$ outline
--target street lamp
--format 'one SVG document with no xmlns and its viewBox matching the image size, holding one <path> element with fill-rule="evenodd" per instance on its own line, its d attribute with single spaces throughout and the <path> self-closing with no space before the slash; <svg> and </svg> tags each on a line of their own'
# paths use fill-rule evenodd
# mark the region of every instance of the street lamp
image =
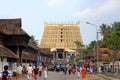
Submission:
<svg viewBox="0 0 120 80">
<path fill-rule="evenodd" d="M 96 50 L 97 60 L 97 71 L 99 74 L 99 66 L 98 61 L 99 63 L 98 58 L 98 53 L 99 55 L 98 50 L 98 26 L 96 26 L 96 25 L 89 22 L 86 22 L 86 23 L 96 27 L 96 38 L 97 46 L 96 44 L 97 48 Z"/>
</svg>

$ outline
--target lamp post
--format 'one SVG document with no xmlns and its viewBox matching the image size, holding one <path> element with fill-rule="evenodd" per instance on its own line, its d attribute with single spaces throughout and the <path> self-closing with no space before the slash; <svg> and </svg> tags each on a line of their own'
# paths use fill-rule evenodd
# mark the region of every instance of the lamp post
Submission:
<svg viewBox="0 0 120 80">
<path fill-rule="evenodd" d="M 97 45 L 96 52 L 97 64 L 97 71 L 99 74 L 99 66 L 98 61 L 99 63 L 98 58 L 99 54 L 98 56 L 99 52 L 98 54 L 98 26 L 96 26 L 96 25 L 89 22 L 85 22 L 88 24 L 96 27 L 96 40 L 97 44 L 96 47 Z"/>
</svg>

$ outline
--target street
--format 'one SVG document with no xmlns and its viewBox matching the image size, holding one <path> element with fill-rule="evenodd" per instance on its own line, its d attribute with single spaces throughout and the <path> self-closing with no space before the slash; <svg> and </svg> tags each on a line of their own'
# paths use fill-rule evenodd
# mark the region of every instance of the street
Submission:
<svg viewBox="0 0 120 80">
<path fill-rule="evenodd" d="M 77 78 L 77 76 L 73 74 L 69 75 L 68 74 L 66 75 L 63 74 L 63 72 L 57 72 L 59 73 L 50 71 L 48 72 L 48 76 L 47 80 L 106 80 L 104 78 L 97 76 L 93 74 L 87 74 L 87 78 L 85 79 L 81 78 Z M 40 76 L 38 80 L 45 80 L 43 78 L 43 74 L 41 77 Z M 28 78 L 24 79 L 24 80 L 28 80 L 26 79 Z M 34 79 L 33 78 L 33 80 L 34 80 Z"/>
</svg>

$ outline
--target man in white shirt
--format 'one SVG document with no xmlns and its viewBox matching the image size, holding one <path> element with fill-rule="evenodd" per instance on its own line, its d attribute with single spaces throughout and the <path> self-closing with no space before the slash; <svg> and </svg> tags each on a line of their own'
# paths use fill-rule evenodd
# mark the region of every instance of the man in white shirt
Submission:
<svg viewBox="0 0 120 80">
<path fill-rule="evenodd" d="M 28 80 L 32 80 L 32 73 L 33 69 L 30 63 L 28 67 L 27 66 L 28 76 Z"/>
</svg>

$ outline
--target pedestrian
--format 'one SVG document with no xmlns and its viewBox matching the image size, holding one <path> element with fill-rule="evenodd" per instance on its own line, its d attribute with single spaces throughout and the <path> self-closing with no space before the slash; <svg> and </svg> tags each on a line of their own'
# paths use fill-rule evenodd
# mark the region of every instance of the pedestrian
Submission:
<svg viewBox="0 0 120 80">
<path fill-rule="evenodd" d="M 10 75 L 9 77 L 8 66 L 6 64 L 4 67 L 4 70 L 2 74 L 2 80 L 11 80 Z"/>
<path fill-rule="evenodd" d="M 43 68 L 44 80 L 48 80 L 47 79 L 48 70 L 46 66 L 44 64 Z"/>
<path fill-rule="evenodd" d="M 22 66 L 20 64 L 17 68 L 17 72 L 19 76 L 20 75 L 22 74 Z"/>
<path fill-rule="evenodd" d="M 77 76 L 79 79 L 82 71 L 82 67 L 80 66 L 79 66 L 77 68 Z"/>
<path fill-rule="evenodd" d="M 82 78 L 86 78 L 86 69 L 84 65 L 82 68 Z"/>
<path fill-rule="evenodd" d="M 70 65 L 69 63 L 68 71 L 69 75 L 71 75 L 72 69 L 71 63 Z"/>
<path fill-rule="evenodd" d="M 67 73 L 67 66 L 65 65 L 63 69 L 64 74 L 66 75 Z"/>
<path fill-rule="evenodd" d="M 56 71 L 59 72 L 59 64 L 57 64 L 56 69 L 57 67 Z"/>
<path fill-rule="evenodd" d="M 94 73 L 93 72 L 93 68 L 91 66 L 90 68 L 90 74 Z"/>
<path fill-rule="evenodd" d="M 34 77 L 35 80 L 38 80 L 38 68 L 36 64 L 35 67 L 33 71 Z"/>
<path fill-rule="evenodd" d="M 23 74 L 27 74 L 27 69 L 25 65 L 23 65 L 22 72 Z"/>
<path fill-rule="evenodd" d="M 32 80 L 32 73 L 33 69 L 30 63 L 29 66 L 27 68 L 27 76 L 28 80 Z"/>
<path fill-rule="evenodd" d="M 42 68 L 43 68 L 42 64 L 40 64 L 39 69 L 39 74 L 40 78 L 42 74 Z"/>
</svg>

